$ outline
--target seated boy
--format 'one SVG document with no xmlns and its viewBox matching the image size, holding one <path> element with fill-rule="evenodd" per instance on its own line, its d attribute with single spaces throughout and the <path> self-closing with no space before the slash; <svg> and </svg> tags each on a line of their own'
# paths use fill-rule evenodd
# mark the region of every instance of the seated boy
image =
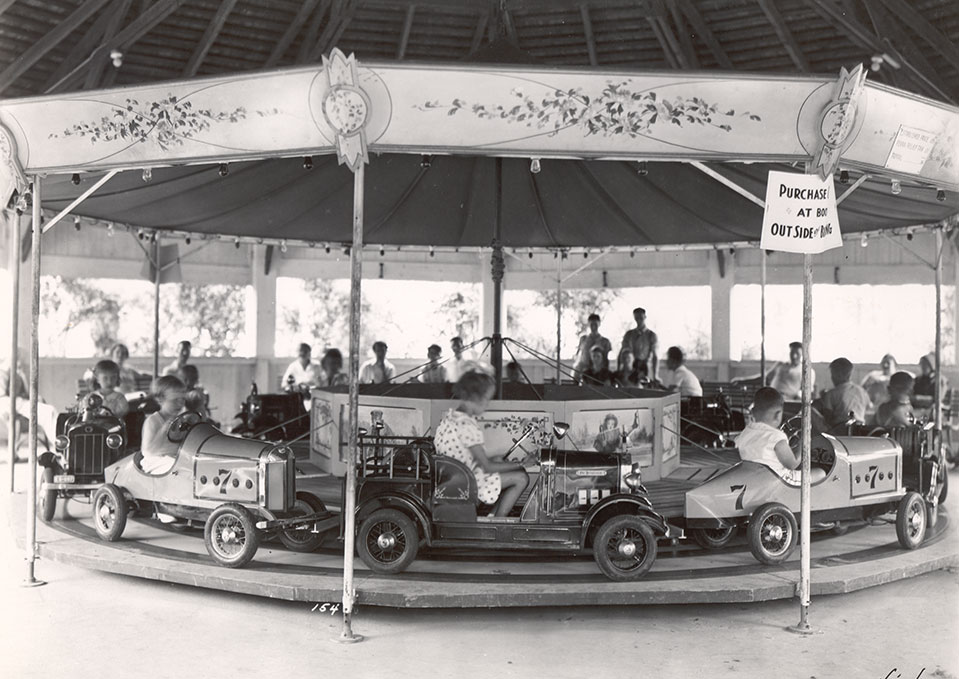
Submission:
<svg viewBox="0 0 959 679">
<path fill-rule="evenodd" d="M 94 393 L 98 394 L 103 400 L 103 406 L 108 409 L 115 416 L 122 419 L 129 411 L 129 405 L 125 395 L 117 390 L 120 379 L 120 368 L 113 360 L 100 360 L 94 367 L 94 374 L 99 387 Z"/>
<path fill-rule="evenodd" d="M 875 415 L 874 424 L 886 428 L 909 425 L 914 421 L 914 414 L 911 399 L 915 379 L 907 372 L 901 371 L 893 374 L 890 378 L 887 389 L 889 394 L 889 399 L 879 405 Z"/>
<path fill-rule="evenodd" d="M 751 410 L 752 419 L 735 440 L 742 460 L 756 462 L 767 466 L 788 483 L 798 484 L 800 480 L 801 453 L 790 448 L 786 433 L 778 429 L 783 413 L 783 397 L 778 390 L 768 387 L 763 387 L 756 391 Z M 825 476 L 823 470 L 814 467 L 811 471 L 811 479 L 813 483 Z"/>
<path fill-rule="evenodd" d="M 820 398 L 813 405 L 820 410 L 825 420 L 826 431 L 836 435 L 846 435 L 846 425 L 851 415 L 857 422 L 864 423 L 866 410 L 870 403 L 869 394 L 860 386 L 850 382 L 853 370 L 853 365 L 848 359 L 841 357 L 831 362 L 829 366 L 831 377 L 834 387 L 824 392 Z"/>
</svg>

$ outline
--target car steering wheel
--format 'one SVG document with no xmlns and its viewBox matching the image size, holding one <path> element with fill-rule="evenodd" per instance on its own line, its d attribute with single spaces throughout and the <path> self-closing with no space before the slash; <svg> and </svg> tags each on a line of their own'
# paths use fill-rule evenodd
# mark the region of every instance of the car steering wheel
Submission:
<svg viewBox="0 0 959 679">
<path fill-rule="evenodd" d="M 799 445 L 802 433 L 802 419 L 801 415 L 794 415 L 782 423 L 779 429 L 787 434 L 789 448 L 794 448 Z"/>
<path fill-rule="evenodd" d="M 172 443 L 179 443 L 183 441 L 191 429 L 203 420 L 202 416 L 198 413 L 194 411 L 186 411 L 174 417 L 169 426 L 167 432 L 167 438 Z"/>
</svg>

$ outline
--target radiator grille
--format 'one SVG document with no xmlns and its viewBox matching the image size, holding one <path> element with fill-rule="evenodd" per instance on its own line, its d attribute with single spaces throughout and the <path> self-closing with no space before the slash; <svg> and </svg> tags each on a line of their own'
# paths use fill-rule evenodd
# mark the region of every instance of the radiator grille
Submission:
<svg viewBox="0 0 959 679">
<path fill-rule="evenodd" d="M 110 450 L 106 445 L 104 432 L 96 432 L 91 434 L 77 433 L 71 437 L 71 473 L 78 475 L 102 476 L 104 468 L 115 461 L 119 451 Z"/>
</svg>

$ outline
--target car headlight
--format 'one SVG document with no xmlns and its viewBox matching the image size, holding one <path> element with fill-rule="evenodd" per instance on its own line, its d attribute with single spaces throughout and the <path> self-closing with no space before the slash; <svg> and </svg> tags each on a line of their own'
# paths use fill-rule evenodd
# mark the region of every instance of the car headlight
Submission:
<svg viewBox="0 0 959 679">
<path fill-rule="evenodd" d="M 58 435 L 55 439 L 55 446 L 56 450 L 61 452 L 66 450 L 69 445 L 69 439 L 64 435 Z"/>
<path fill-rule="evenodd" d="M 116 449 L 120 448 L 123 442 L 122 436 L 118 434 L 110 434 L 106 436 L 105 442 L 107 446 L 112 449 Z"/>
<path fill-rule="evenodd" d="M 631 471 L 623 476 L 623 481 L 630 490 L 637 493 L 642 487 L 642 480 L 639 462 L 634 462 L 631 467 Z"/>
</svg>

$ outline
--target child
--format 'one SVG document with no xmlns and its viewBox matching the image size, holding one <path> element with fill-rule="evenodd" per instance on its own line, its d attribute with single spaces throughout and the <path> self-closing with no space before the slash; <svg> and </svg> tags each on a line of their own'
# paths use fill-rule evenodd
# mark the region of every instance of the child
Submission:
<svg viewBox="0 0 959 679">
<path fill-rule="evenodd" d="M 911 402 L 911 397 L 914 385 L 914 379 L 909 373 L 902 371 L 892 374 L 888 386 L 889 398 L 877 408 L 874 424 L 885 428 L 909 425 L 914 419 L 914 414 Z"/>
<path fill-rule="evenodd" d="M 428 347 L 427 353 L 429 362 L 427 367 L 418 379 L 422 383 L 443 383 L 448 382 L 446 368 L 438 363 L 442 352 L 441 346 L 433 344 Z"/>
<path fill-rule="evenodd" d="M 186 364 L 177 370 L 177 376 L 183 383 L 186 391 L 185 402 L 185 409 L 197 412 L 205 419 L 209 419 L 209 395 L 202 386 L 198 382 L 199 377 L 198 370 L 194 364 Z"/>
<path fill-rule="evenodd" d="M 506 517 L 527 486 L 529 479 L 523 465 L 502 461 L 502 454 L 490 455 L 485 451 L 483 433 L 475 418 L 483 414 L 495 390 L 494 380 L 484 372 L 470 371 L 463 374 L 454 387 L 454 393 L 461 401 L 457 408 L 446 413 L 437 428 L 434 442 L 437 454 L 451 457 L 465 464 L 473 473 L 476 479 L 479 501 L 485 504 L 495 504 L 492 516 Z"/>
<path fill-rule="evenodd" d="M 113 360 L 102 360 L 97 362 L 94 368 L 95 377 L 100 386 L 94 393 L 98 394 L 103 400 L 103 406 L 108 409 L 115 416 L 122 419 L 129 411 L 129 405 L 125 396 L 117 390 L 120 379 L 120 368 Z"/>
<path fill-rule="evenodd" d="M 866 410 L 871 402 L 866 390 L 850 381 L 853 370 L 853 365 L 847 358 L 841 357 L 831 362 L 829 367 L 834 388 L 826 391 L 822 395 L 813 405 L 819 409 L 825 419 L 826 431 L 833 434 L 842 435 L 846 433 L 846 424 L 850 418 L 864 424 Z"/>
<path fill-rule="evenodd" d="M 779 391 L 770 387 L 763 387 L 756 391 L 751 409 L 752 419 L 735 440 L 742 460 L 766 465 L 787 482 L 799 484 L 800 478 L 799 467 L 801 463 L 801 457 L 798 450 L 795 454 L 790 447 L 786 433 L 778 429 L 783 415 L 783 397 Z"/>
<path fill-rule="evenodd" d="M 169 440 L 167 435 L 170 422 L 184 409 L 186 394 L 185 386 L 176 376 L 166 375 L 156 379 L 151 390 L 154 397 L 160 406 L 160 410 L 148 416 L 144 422 L 142 433 L 142 459 L 141 466 L 148 474 L 162 474 L 171 469 L 175 461 L 179 446 Z"/>
<path fill-rule="evenodd" d="M 590 363 L 589 367 L 582 371 L 580 377 L 580 384 L 583 386 L 614 386 L 618 385 L 618 380 L 615 374 L 610 371 L 606 366 L 606 356 L 604 346 L 597 344 L 592 347 L 589 351 Z"/>
</svg>

